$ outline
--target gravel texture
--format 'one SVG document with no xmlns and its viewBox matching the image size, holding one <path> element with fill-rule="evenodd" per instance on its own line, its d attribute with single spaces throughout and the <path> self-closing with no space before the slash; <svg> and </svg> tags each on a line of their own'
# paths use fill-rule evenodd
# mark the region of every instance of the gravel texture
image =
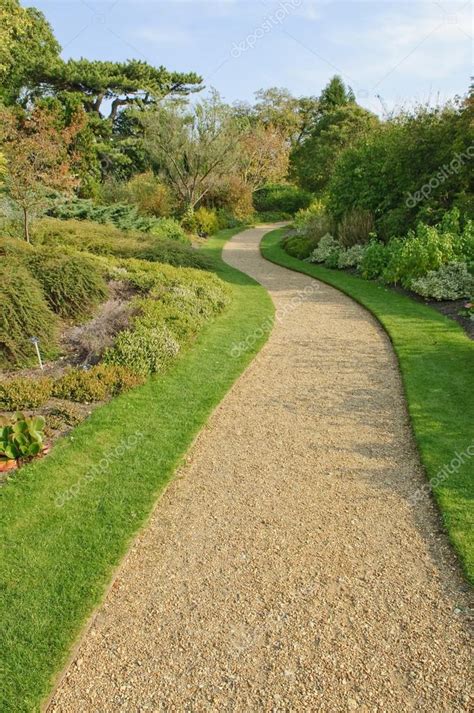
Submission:
<svg viewBox="0 0 474 713">
<path fill-rule="evenodd" d="M 187 462 L 158 503 L 147 528 L 138 537 L 68 667 L 48 708 L 54 712 L 159 711 L 310 711 L 448 712 L 469 710 L 468 592 L 429 499 L 412 508 L 408 498 L 424 481 L 411 434 L 396 361 L 387 336 L 367 312 L 335 289 L 262 260 L 257 246 L 266 229 L 256 228 L 237 235 L 225 248 L 225 261 L 255 277 L 269 290 L 278 310 L 276 323 L 269 341 L 215 412 L 189 454 Z"/>
</svg>

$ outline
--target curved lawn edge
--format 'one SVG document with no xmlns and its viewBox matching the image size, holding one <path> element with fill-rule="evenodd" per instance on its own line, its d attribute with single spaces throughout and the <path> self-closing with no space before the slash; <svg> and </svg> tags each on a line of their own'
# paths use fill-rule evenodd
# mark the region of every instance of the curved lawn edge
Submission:
<svg viewBox="0 0 474 713">
<path fill-rule="evenodd" d="M 286 229 L 278 229 L 266 234 L 261 243 L 261 254 L 268 260 L 289 269 L 309 275 L 338 289 L 370 311 L 388 334 L 398 358 L 405 395 L 414 435 L 427 477 L 425 492 L 434 494 L 448 535 L 459 557 L 468 580 L 474 584 L 474 531 L 472 520 L 472 505 L 474 494 L 474 436 L 472 428 L 474 421 L 474 345 L 458 324 L 433 309 L 372 281 L 368 281 L 351 274 L 304 262 L 287 254 L 280 245 Z M 417 497 L 426 497 L 423 492 Z"/>
<path fill-rule="evenodd" d="M 143 386 L 119 397 L 98 409 L 68 437 L 58 441 L 48 457 L 23 469 L 1 490 L 2 550 L 0 557 L 0 618 L 4 630 L 0 710 L 15 712 L 39 710 L 92 612 L 101 600 L 116 569 L 137 534 L 147 521 L 158 498 L 211 413 L 265 342 L 268 335 L 262 335 L 248 352 L 235 356 L 231 346 L 242 341 L 264 321 L 273 317 L 273 304 L 266 290 L 252 279 L 222 261 L 221 252 L 226 240 L 245 228 L 220 231 L 201 250 L 215 259 L 215 272 L 231 286 L 233 299 L 226 311 L 207 326 L 195 342 L 164 375 L 154 377 Z M 62 505 L 61 495 L 72 486 L 73 496 Z M 123 451 L 115 450 L 120 443 Z"/>
</svg>

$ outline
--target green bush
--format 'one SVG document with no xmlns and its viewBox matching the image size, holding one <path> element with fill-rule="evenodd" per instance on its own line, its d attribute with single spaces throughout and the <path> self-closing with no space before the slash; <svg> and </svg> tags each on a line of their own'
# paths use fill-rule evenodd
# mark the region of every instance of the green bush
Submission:
<svg viewBox="0 0 474 713">
<path fill-rule="evenodd" d="M 30 340 L 33 336 L 39 339 L 41 352 L 44 357 L 49 358 L 55 356 L 57 352 L 57 345 L 58 327 L 57 318 L 49 308 L 40 285 L 24 265 L 13 258 L 1 258 L 0 263 L 0 367 L 7 368 L 35 363 L 36 355 L 34 347 Z"/>
<path fill-rule="evenodd" d="M 136 372 L 121 365 L 116 366 L 104 364 L 100 364 L 88 370 L 78 369 L 70 369 L 53 384 L 53 395 L 60 398 L 82 403 L 87 403 L 99 401 L 103 401 L 124 391 L 136 387 L 144 381 Z"/>
<path fill-rule="evenodd" d="M 456 208 L 444 215 L 442 221 L 436 226 L 429 226 L 423 223 L 418 223 L 415 231 L 410 231 L 405 238 L 394 238 L 388 243 L 387 248 L 389 259 L 386 267 L 382 274 L 383 281 L 394 284 L 400 283 L 408 289 L 413 279 L 424 276 L 430 271 L 436 271 L 443 265 L 453 261 L 458 257 L 463 257 L 463 251 L 469 243 L 469 236 L 464 236 L 459 224 L 459 212 Z M 465 229 L 470 233 L 470 224 Z"/>
<path fill-rule="evenodd" d="M 459 206 L 467 217 L 473 217 L 472 186 L 471 148 L 472 144 L 472 101 L 458 101 L 441 108 L 420 107 L 411 113 L 403 112 L 369 131 L 363 139 L 346 149 L 337 160 L 328 190 L 328 207 L 338 222 L 351 207 L 368 210 L 374 215 L 377 233 L 384 242 L 397 235 L 404 235 L 420 220 L 430 225 L 438 223 L 448 207 Z"/>
<path fill-rule="evenodd" d="M 172 218 L 162 218 L 149 232 L 153 235 L 163 240 L 180 242 L 186 245 L 190 242 L 189 241 L 184 230 L 178 221 Z"/>
<path fill-rule="evenodd" d="M 200 236 L 206 237 L 215 234 L 219 229 L 219 221 L 215 210 L 202 206 L 194 211 L 188 219 L 188 223 L 192 232 L 194 232 Z"/>
<path fill-rule="evenodd" d="M 123 232 L 110 225 L 100 225 L 89 221 L 67 220 L 62 221 L 50 218 L 38 222 L 35 229 L 35 241 L 51 247 L 68 246 L 98 255 L 137 259 L 166 263 L 176 266 L 184 266 L 202 269 L 209 269 L 211 263 L 209 259 L 190 246 L 175 240 L 168 240 L 150 235 Z"/>
<path fill-rule="evenodd" d="M 145 377 L 153 373 L 162 371 L 166 366 L 179 352 L 179 345 L 166 327 L 162 326 L 149 327 L 140 324 L 134 329 L 121 332 L 112 348 L 108 349 L 104 356 L 104 363 L 113 364 L 126 367 L 130 370 Z"/>
<path fill-rule="evenodd" d="M 317 263 L 326 263 L 328 260 L 333 266 L 337 267 L 338 256 L 341 250 L 341 246 L 335 238 L 329 234 L 327 234 L 320 239 L 317 248 L 312 253 L 310 257 L 310 262 Z"/>
<path fill-rule="evenodd" d="M 136 324 L 140 324 L 147 328 L 151 328 L 155 326 L 165 326 L 178 343 L 183 344 L 196 334 L 200 327 L 201 321 L 191 314 L 173 304 L 168 304 L 160 300 L 149 298 L 139 298 L 134 301 L 134 306 L 139 311 L 139 316 L 136 320 Z"/>
<path fill-rule="evenodd" d="M 361 245 L 355 245 L 345 250 L 341 250 L 338 257 L 338 262 L 337 266 L 339 269 L 354 268 L 359 268 L 361 264 L 364 257 L 365 251 L 365 246 Z"/>
<path fill-rule="evenodd" d="M 37 379 L 33 379 L 24 377 L 17 377 L 7 381 L 0 381 L 0 409 L 8 411 L 14 411 L 40 407 L 49 399 L 52 393 L 52 379 L 45 377 Z"/>
<path fill-rule="evenodd" d="M 312 194 L 296 186 L 289 184 L 270 184 L 253 193 L 253 204 L 256 211 L 260 213 L 265 212 L 271 212 L 275 211 L 293 215 L 298 211 L 302 209 L 308 208 L 312 200 Z"/>
<path fill-rule="evenodd" d="M 304 235 L 291 235 L 284 239 L 282 244 L 285 251 L 290 255 L 299 259 L 307 259 L 317 246 L 319 239 L 315 239 Z"/>
<path fill-rule="evenodd" d="M 465 263 L 449 263 L 441 267 L 436 271 L 429 271 L 427 275 L 414 280 L 411 285 L 411 289 L 415 292 L 426 298 L 432 298 L 436 300 L 454 300 L 468 297 L 474 293 L 474 278 L 469 272 Z"/>
<path fill-rule="evenodd" d="M 386 246 L 381 241 L 373 240 L 365 247 L 360 266 L 360 272 L 363 278 L 370 280 L 379 279 L 387 266 L 389 259 L 389 253 Z"/>
<path fill-rule="evenodd" d="M 54 312 L 65 318 L 73 318 L 80 319 L 90 316 L 95 306 L 106 299 L 108 291 L 101 269 L 97 262 L 81 254 L 67 254 L 52 253 L 49 248 L 35 251 L 34 256 L 27 260 L 29 268 L 42 287 L 49 305 Z"/>
</svg>

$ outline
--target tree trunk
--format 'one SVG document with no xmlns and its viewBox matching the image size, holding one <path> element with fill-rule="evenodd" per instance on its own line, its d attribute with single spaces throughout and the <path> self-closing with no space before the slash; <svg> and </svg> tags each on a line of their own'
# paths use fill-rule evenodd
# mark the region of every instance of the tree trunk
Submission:
<svg viewBox="0 0 474 713">
<path fill-rule="evenodd" d="M 26 242 L 30 243 L 29 223 L 28 218 L 28 211 L 27 207 L 23 206 L 23 219 L 24 237 L 26 241 Z"/>
</svg>

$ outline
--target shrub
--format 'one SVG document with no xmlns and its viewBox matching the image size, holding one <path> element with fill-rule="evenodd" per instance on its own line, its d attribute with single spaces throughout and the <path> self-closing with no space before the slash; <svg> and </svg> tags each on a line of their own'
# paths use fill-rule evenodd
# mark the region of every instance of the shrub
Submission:
<svg viewBox="0 0 474 713">
<path fill-rule="evenodd" d="M 405 239 L 393 238 L 387 245 L 389 260 L 382 276 L 385 281 L 394 284 L 400 283 L 405 287 L 409 288 L 412 280 L 425 275 L 430 271 L 439 269 L 442 265 L 455 260 L 456 256 L 462 251 L 462 239 L 459 226 L 459 215 L 455 208 L 452 213 L 448 213 L 438 226 L 429 226 L 423 223 L 418 223 L 415 231 L 410 231 Z"/>
<path fill-rule="evenodd" d="M 162 371 L 172 358 L 179 353 L 179 345 L 166 327 L 150 327 L 139 325 L 133 330 L 125 331 L 119 334 L 114 346 L 105 353 L 104 358 L 105 363 L 124 366 L 136 373 L 143 376 Z"/>
<path fill-rule="evenodd" d="M 112 226 L 99 225 L 89 221 L 82 221 L 74 220 L 62 221 L 50 218 L 37 222 L 35 237 L 38 242 L 48 246 L 69 246 L 98 255 L 128 258 L 137 258 L 154 262 L 162 262 L 177 266 L 195 267 L 201 269 L 209 269 L 212 263 L 209 259 L 187 244 L 182 243 L 176 240 L 168 240 L 150 235 L 123 232 Z M 178 224 L 173 220 L 172 230 Z M 179 230 L 183 232 L 179 225 Z"/>
<path fill-rule="evenodd" d="M 340 243 L 345 247 L 351 247 L 358 244 L 364 244 L 368 242 L 370 235 L 374 230 L 375 225 L 373 217 L 370 211 L 359 209 L 350 209 L 343 217 L 337 227 L 337 235 Z"/>
<path fill-rule="evenodd" d="M 81 369 L 71 369 L 56 381 L 53 386 L 53 394 L 57 397 L 83 403 L 98 401 L 103 401 L 108 397 L 114 396 L 124 391 L 140 385 L 144 380 L 134 371 L 119 365 L 117 366 L 100 364 L 87 370 Z"/>
<path fill-rule="evenodd" d="M 77 369 L 70 369 L 53 384 L 53 395 L 56 397 L 82 403 L 86 403 L 105 400 L 108 394 L 107 385 L 95 375 L 95 367 L 89 370 Z"/>
<path fill-rule="evenodd" d="M 285 251 L 290 255 L 299 259 L 307 259 L 317 246 L 319 240 L 302 235 L 291 235 L 284 239 L 282 245 Z"/>
<path fill-rule="evenodd" d="M 338 256 L 341 248 L 340 244 L 329 233 L 320 239 L 317 248 L 312 253 L 310 257 L 310 262 L 317 263 L 324 263 L 327 261 L 336 259 L 336 267 L 337 265 L 337 260 L 335 256 Z"/>
<path fill-rule="evenodd" d="M 365 247 L 359 269 L 363 278 L 371 280 L 380 278 L 388 263 L 389 259 L 389 253 L 386 246 L 382 243 L 376 240 L 373 240 Z"/>
<path fill-rule="evenodd" d="M 150 233 L 158 238 L 168 241 L 174 241 L 187 244 L 189 241 L 182 227 L 178 221 L 172 218 L 162 218 L 150 229 Z"/>
<path fill-rule="evenodd" d="M 12 259 L 3 258 L 0 262 L 0 366 L 9 367 L 32 364 L 36 359 L 35 350 L 30 340 L 32 336 L 40 339 L 40 348 L 43 355 L 47 358 L 54 356 L 57 351 L 57 319 L 48 306 L 40 285 L 31 274 L 24 265 Z"/>
<path fill-rule="evenodd" d="M 346 250 L 342 250 L 339 254 L 337 267 L 341 269 L 350 268 L 359 268 L 362 262 L 365 252 L 365 247 L 362 245 L 354 245 Z"/>
<path fill-rule="evenodd" d="M 83 318 L 90 315 L 96 305 L 104 300 L 107 295 L 107 287 L 100 266 L 93 260 L 83 255 L 77 254 L 52 254 L 49 249 L 36 250 L 34 256 L 28 260 L 28 264 L 33 274 L 41 284 L 49 305 L 54 312 L 65 318 Z"/>
<path fill-rule="evenodd" d="M 136 299 L 134 305 L 139 311 L 139 316 L 135 322 L 148 328 L 162 325 L 166 327 L 179 344 L 184 343 L 194 336 L 199 329 L 201 321 L 191 314 L 173 304 L 167 304 L 159 300 L 147 298 Z"/>
<path fill-rule="evenodd" d="M 188 217 L 187 222 L 191 231 L 196 233 L 200 236 L 206 237 L 217 232 L 219 228 L 219 223 L 216 212 L 214 210 L 201 206 Z"/>
<path fill-rule="evenodd" d="M 24 377 L 17 377 L 10 380 L 0 382 L 0 408 L 9 411 L 14 411 L 40 407 L 49 399 L 52 393 L 52 379 L 45 377 L 37 379 L 33 379 Z"/>
<path fill-rule="evenodd" d="M 289 221 L 292 217 L 290 213 L 275 210 L 273 211 L 262 211 L 254 214 L 254 220 L 261 223 L 270 223 L 284 221 Z"/>
<path fill-rule="evenodd" d="M 152 171 L 148 171 L 134 176 L 124 186 L 122 191 L 123 197 L 121 200 L 125 200 L 133 205 L 136 205 L 140 213 L 157 217 L 168 217 L 173 213 L 176 207 L 176 203 L 169 187 L 164 184 L 154 175 Z"/>
<path fill-rule="evenodd" d="M 293 215 L 298 211 L 306 208 L 311 204 L 312 196 L 309 192 L 290 184 L 270 184 L 255 192 L 253 196 L 253 204 L 255 209 L 259 212 L 276 211 Z"/>
<path fill-rule="evenodd" d="M 411 289 L 415 292 L 426 298 L 432 298 L 436 300 L 455 300 L 470 296 L 474 291 L 474 278 L 469 272 L 465 263 L 449 263 L 441 267 L 436 271 L 431 271 L 425 276 L 414 280 L 411 285 Z"/>
<path fill-rule="evenodd" d="M 118 203 L 104 206 L 94 204 L 91 200 L 78 198 L 65 202 L 58 202 L 47 211 L 49 216 L 63 220 L 83 220 L 90 221 L 100 224 L 109 224 L 125 231 L 138 231 L 142 233 L 152 233 L 161 237 L 167 237 L 167 225 L 162 223 L 165 219 L 148 216 L 140 215 L 136 206 Z M 174 231 L 179 240 L 185 240 L 184 232 Z"/>
</svg>

